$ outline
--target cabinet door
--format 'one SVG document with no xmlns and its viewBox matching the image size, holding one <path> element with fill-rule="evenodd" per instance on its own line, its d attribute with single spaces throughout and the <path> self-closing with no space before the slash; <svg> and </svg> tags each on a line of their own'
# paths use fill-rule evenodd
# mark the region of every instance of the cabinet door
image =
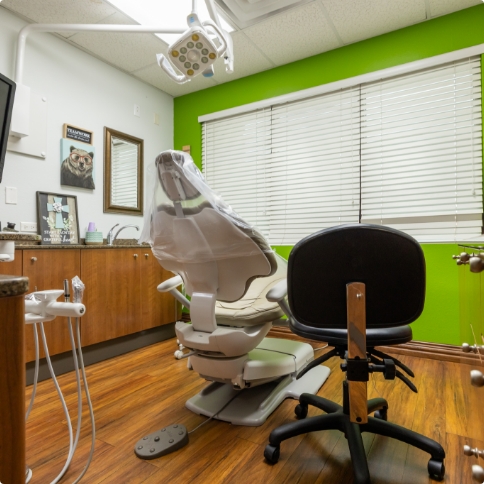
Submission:
<svg viewBox="0 0 484 484">
<path fill-rule="evenodd" d="M 54 289 L 63 289 L 63 279 L 68 279 L 70 284 L 73 277 L 80 274 L 80 249 L 33 249 L 31 250 L 23 250 L 23 275 L 29 278 L 29 292 Z M 45 330 L 50 356 L 71 350 L 71 346 L 67 324 L 69 319 L 58 316 L 55 320 L 44 323 Z M 34 354 L 33 332 L 30 324 L 26 329 L 26 361 L 34 360 Z M 40 345 L 41 349 L 40 357 L 45 357 L 41 342 Z"/>
<path fill-rule="evenodd" d="M 173 273 L 162 268 L 158 261 L 153 255 L 150 249 L 142 251 L 142 258 L 140 266 L 141 270 L 141 311 L 142 329 L 147 329 L 166 324 L 176 321 L 178 313 L 181 313 L 181 306 L 174 298 L 171 294 L 158 292 L 157 287 L 160 283 L 174 276 Z"/>
<path fill-rule="evenodd" d="M 15 250 L 15 258 L 13 262 L 0 262 L 0 275 L 12 275 L 21 276 L 23 275 L 22 270 L 22 250 Z"/>
<path fill-rule="evenodd" d="M 140 314 L 140 276 L 141 252 L 137 249 L 86 249 L 81 251 L 81 264 L 82 268 L 81 277 L 85 285 L 84 302 L 86 306 L 86 314 L 83 318 L 82 333 L 82 345 L 86 346 L 140 331 L 142 330 Z"/>
</svg>

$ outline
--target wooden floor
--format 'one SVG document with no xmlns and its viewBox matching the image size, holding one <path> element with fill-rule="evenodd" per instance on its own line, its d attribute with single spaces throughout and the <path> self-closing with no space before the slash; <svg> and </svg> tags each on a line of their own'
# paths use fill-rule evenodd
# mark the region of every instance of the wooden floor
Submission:
<svg viewBox="0 0 484 484">
<path fill-rule="evenodd" d="M 305 483 L 350 484 L 354 482 L 347 444 L 343 435 L 336 431 L 317 432 L 288 440 L 281 445 L 281 459 L 274 467 L 264 462 L 263 451 L 272 428 L 294 420 L 294 400 L 286 400 L 261 427 L 239 427 L 217 421 L 211 421 L 191 435 L 189 444 L 178 452 L 152 461 L 141 461 L 133 454 L 134 445 L 141 436 L 173 423 L 183 423 L 190 430 L 206 419 L 184 408 L 184 401 L 207 384 L 195 373 L 186 369 L 186 360 L 174 360 L 175 340 L 170 340 L 88 367 L 87 374 L 96 416 L 97 438 L 94 459 L 83 481 L 90 484 L 101 483 L 245 483 L 256 484 Z M 400 381 L 383 381 L 380 374 L 369 385 L 369 397 L 383 396 L 389 400 L 389 420 L 438 440 L 447 452 L 445 482 L 453 484 L 472 483 L 470 468 L 477 460 L 462 456 L 462 447 L 465 443 L 484 449 L 482 391 L 469 386 L 469 366 L 426 359 L 402 357 L 403 361 L 414 370 L 419 394 L 414 394 Z M 48 484 L 58 473 L 64 464 L 68 446 L 67 426 L 51 380 L 39 384 L 38 396 L 27 426 L 27 461 L 33 472 L 32 483 Z M 428 455 L 402 443 L 383 437 L 363 434 L 373 484 L 421 484 L 430 482 L 427 472 Z M 85 410 L 81 442 L 72 466 L 63 482 L 73 482 L 84 466 L 90 447 L 88 414 Z M 344 375 L 339 369 L 340 360 L 334 359 L 329 362 L 332 372 L 319 394 L 341 403 L 341 383 Z M 72 415 L 76 414 L 75 383 L 73 373 L 59 377 Z M 316 409 L 310 409 L 309 416 L 317 414 Z M 30 398 L 30 386 L 25 395 Z"/>
</svg>

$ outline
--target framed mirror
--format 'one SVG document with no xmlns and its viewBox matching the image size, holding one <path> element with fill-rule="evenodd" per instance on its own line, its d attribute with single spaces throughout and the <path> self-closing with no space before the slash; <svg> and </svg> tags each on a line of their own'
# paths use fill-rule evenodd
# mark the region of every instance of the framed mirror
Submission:
<svg viewBox="0 0 484 484">
<path fill-rule="evenodd" d="M 126 134 L 110 128 L 104 127 L 104 212 L 119 213 L 137 215 L 143 215 L 143 140 Z"/>
</svg>

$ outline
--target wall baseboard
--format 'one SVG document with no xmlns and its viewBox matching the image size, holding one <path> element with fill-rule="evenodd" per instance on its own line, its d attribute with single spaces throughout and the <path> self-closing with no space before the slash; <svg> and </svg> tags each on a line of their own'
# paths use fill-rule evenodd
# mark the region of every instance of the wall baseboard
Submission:
<svg viewBox="0 0 484 484">
<path fill-rule="evenodd" d="M 484 366 L 480 359 L 478 354 L 468 353 L 463 353 L 461 347 L 453 345 L 415 341 L 411 341 L 408 343 L 392 346 L 385 346 L 379 347 L 380 350 L 397 355 L 403 355 L 437 360 L 451 362 L 462 363 L 477 366 Z M 271 329 L 268 335 L 270 337 L 274 337 L 294 340 L 311 343 L 314 346 L 321 345 L 321 341 L 310 340 L 300 337 L 292 332 L 288 327 L 276 326 Z"/>
</svg>

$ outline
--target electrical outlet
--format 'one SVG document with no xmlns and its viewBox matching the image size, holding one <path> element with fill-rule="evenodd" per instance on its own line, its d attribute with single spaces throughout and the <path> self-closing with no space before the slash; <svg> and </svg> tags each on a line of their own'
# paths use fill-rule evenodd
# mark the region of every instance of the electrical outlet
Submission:
<svg viewBox="0 0 484 484">
<path fill-rule="evenodd" d="M 155 125 L 159 125 L 160 123 L 160 119 L 159 114 L 155 113 L 154 114 L 154 123 Z"/>
<path fill-rule="evenodd" d="M 20 225 L 20 231 L 23 232 L 32 232 L 37 233 L 37 223 L 33 222 L 21 222 Z"/>
<path fill-rule="evenodd" d="M 136 104 L 134 104 L 134 115 L 138 117 L 140 117 L 140 106 Z"/>
</svg>

